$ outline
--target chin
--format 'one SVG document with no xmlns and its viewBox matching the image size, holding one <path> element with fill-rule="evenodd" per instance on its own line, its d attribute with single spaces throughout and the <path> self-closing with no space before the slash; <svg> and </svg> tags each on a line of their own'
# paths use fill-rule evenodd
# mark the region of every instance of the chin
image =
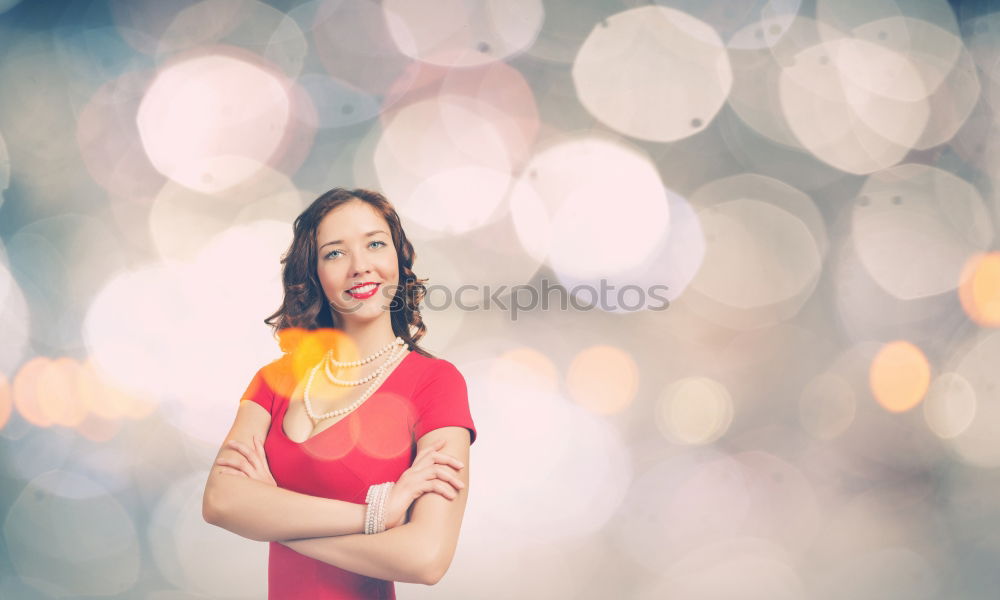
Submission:
<svg viewBox="0 0 1000 600">
<path fill-rule="evenodd" d="M 355 323 L 367 323 L 378 319 L 385 312 L 377 306 L 373 308 L 367 307 L 357 312 L 348 314 L 342 314 L 343 320 Z"/>
</svg>

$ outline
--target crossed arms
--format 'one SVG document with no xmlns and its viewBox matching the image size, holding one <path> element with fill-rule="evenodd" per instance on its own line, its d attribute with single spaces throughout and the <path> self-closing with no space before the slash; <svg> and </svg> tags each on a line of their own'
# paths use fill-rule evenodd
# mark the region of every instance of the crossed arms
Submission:
<svg viewBox="0 0 1000 600">
<path fill-rule="evenodd" d="M 365 505 L 312 496 L 291 491 L 253 479 L 226 473 L 224 467 L 213 464 L 203 498 L 203 517 L 207 522 L 252 540 L 280 542 L 299 553 L 354 573 L 385 580 L 434 585 L 441 579 L 450 565 L 456 549 L 468 494 L 470 435 L 464 427 L 448 426 L 429 431 L 417 441 L 417 453 L 441 439 L 446 443 L 439 451 L 451 455 L 466 465 L 456 474 L 465 485 L 453 500 L 436 493 L 425 493 L 414 501 L 409 522 L 377 534 L 364 535 Z M 264 408 L 251 401 L 243 401 L 240 406 L 235 423 L 225 441 L 236 439 L 249 447 L 254 436 L 263 438 L 270 424 L 270 416 Z M 240 454 L 224 445 L 218 456 Z"/>
</svg>

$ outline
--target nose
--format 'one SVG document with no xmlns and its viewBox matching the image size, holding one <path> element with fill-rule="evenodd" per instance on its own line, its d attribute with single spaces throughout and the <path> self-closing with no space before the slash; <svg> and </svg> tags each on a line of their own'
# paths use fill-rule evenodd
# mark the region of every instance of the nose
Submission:
<svg viewBox="0 0 1000 600">
<path fill-rule="evenodd" d="M 361 254 L 355 254 L 352 264 L 352 277 L 356 277 L 371 272 L 370 261 Z"/>
</svg>

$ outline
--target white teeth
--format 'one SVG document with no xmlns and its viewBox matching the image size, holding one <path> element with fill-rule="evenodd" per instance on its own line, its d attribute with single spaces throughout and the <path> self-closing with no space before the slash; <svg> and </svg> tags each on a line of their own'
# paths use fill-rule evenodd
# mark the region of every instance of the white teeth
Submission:
<svg viewBox="0 0 1000 600">
<path fill-rule="evenodd" d="M 349 290 L 353 294 L 361 294 L 366 293 L 370 291 L 376 287 L 376 284 L 371 284 Z"/>
</svg>

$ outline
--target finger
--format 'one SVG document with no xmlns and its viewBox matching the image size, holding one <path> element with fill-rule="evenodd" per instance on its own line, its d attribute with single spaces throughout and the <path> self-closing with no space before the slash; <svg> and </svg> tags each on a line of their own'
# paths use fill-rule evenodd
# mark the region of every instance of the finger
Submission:
<svg viewBox="0 0 1000 600">
<path fill-rule="evenodd" d="M 437 440 L 430 445 L 425 448 L 420 453 L 424 455 L 431 453 L 441 448 L 444 444 L 446 440 Z"/>
<path fill-rule="evenodd" d="M 225 466 L 221 466 L 219 469 L 221 473 L 240 476 L 249 477 L 246 473 L 240 470 L 233 468 Z"/>
<path fill-rule="evenodd" d="M 437 452 L 435 455 L 435 462 L 452 466 L 458 470 L 464 469 L 464 464 L 458 459 L 452 456 L 445 453 Z"/>
<path fill-rule="evenodd" d="M 451 499 L 457 493 L 450 486 L 439 480 L 428 480 L 420 489 L 422 493 L 436 493 L 446 498 Z"/>
<path fill-rule="evenodd" d="M 253 456 L 255 463 L 255 467 L 259 460 L 259 450 L 256 438 L 256 436 L 251 436 L 251 443 L 249 449 Z"/>
<path fill-rule="evenodd" d="M 235 440 L 232 440 L 232 447 L 245 457 L 248 462 L 250 467 L 255 470 L 259 469 L 254 451 L 253 451 L 244 444 Z"/>
<path fill-rule="evenodd" d="M 241 472 L 249 476 L 247 469 L 240 464 L 226 459 L 222 459 L 215 464 L 224 469 L 229 469 Z"/>
<path fill-rule="evenodd" d="M 453 473 L 449 472 L 450 468 L 443 466 L 432 466 L 422 471 L 420 475 L 433 483 L 440 482 L 454 488 L 464 488 L 464 484 L 461 480 L 456 478 Z"/>
<path fill-rule="evenodd" d="M 227 456 L 221 456 L 215 460 L 217 462 L 222 461 L 226 461 L 226 464 L 230 465 L 234 467 L 241 467 L 245 465 L 249 466 L 250 464 L 246 457 L 241 454 L 236 454 L 235 456 L 231 455 Z"/>
<path fill-rule="evenodd" d="M 452 487 L 448 485 L 443 482 L 437 481 L 434 486 L 436 492 L 447 498 L 451 501 L 457 497 L 457 493 Z"/>
<path fill-rule="evenodd" d="M 434 449 L 429 447 L 420 451 L 415 457 L 410 467 L 417 468 L 421 468 L 430 460 L 430 456 Z"/>
<path fill-rule="evenodd" d="M 465 487 L 465 484 L 452 472 L 446 467 L 439 467 L 437 470 L 438 478 L 451 483 L 454 486 L 460 489 Z"/>
<path fill-rule="evenodd" d="M 245 445 L 238 441 L 234 440 L 230 440 L 227 444 L 228 447 L 236 451 L 242 455 L 249 458 L 249 452 Z"/>
<path fill-rule="evenodd" d="M 445 442 L 445 440 L 438 440 L 438 441 L 423 449 L 415 458 L 414 463 L 415 464 L 420 460 L 424 459 L 425 457 L 441 447 Z"/>
<path fill-rule="evenodd" d="M 238 460 L 222 457 L 218 458 L 216 462 L 221 465 L 226 465 L 241 470 L 248 471 L 252 470 L 252 466 L 241 453 L 238 455 Z"/>
<path fill-rule="evenodd" d="M 227 458 L 221 457 L 216 460 L 216 464 L 230 467 L 234 468 L 239 469 L 243 468 L 243 462 L 233 460 Z"/>
</svg>

